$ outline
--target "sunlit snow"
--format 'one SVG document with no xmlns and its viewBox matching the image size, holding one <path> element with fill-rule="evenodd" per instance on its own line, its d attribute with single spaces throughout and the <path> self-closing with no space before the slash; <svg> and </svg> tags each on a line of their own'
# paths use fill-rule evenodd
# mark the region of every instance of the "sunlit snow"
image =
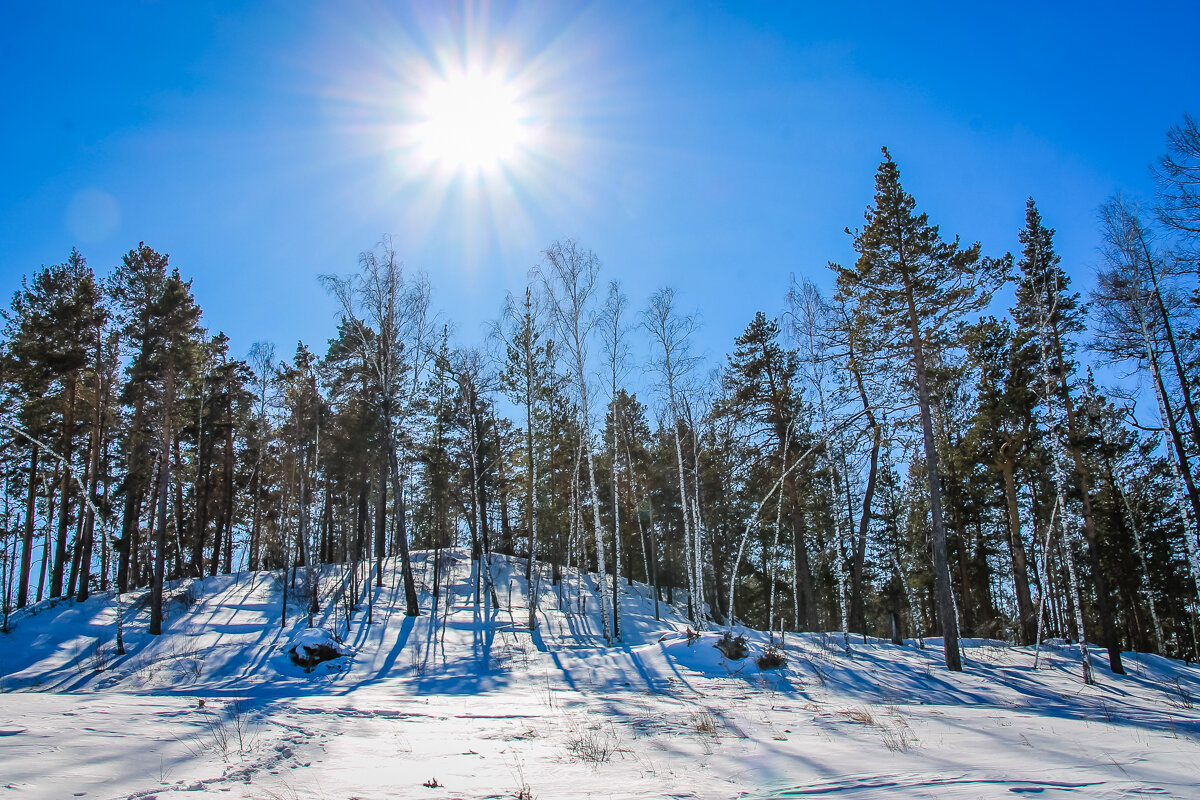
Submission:
<svg viewBox="0 0 1200 800">
<path fill-rule="evenodd" d="M 449 586 L 433 612 L 430 592 L 421 592 L 422 617 L 406 618 L 394 563 L 388 562 L 368 626 L 365 594 L 353 612 L 347 633 L 341 567 L 325 567 L 317 626 L 342 639 L 348 656 L 319 664 L 310 673 L 292 663 L 284 650 L 299 641 L 325 640 L 326 633 L 308 633 L 305 608 L 290 589 L 288 627 L 280 628 L 280 573 L 241 574 L 180 583 L 171 588 L 164 636 L 148 637 L 144 591 L 124 596 L 128 654 L 115 656 L 112 596 L 98 595 L 83 604 L 44 602 L 13 617 L 13 630 L 0 641 L 0 798 L 192 798 L 198 794 L 232 798 L 693 798 L 904 797 L 933 798 L 1197 796 L 1200 669 L 1156 656 L 1127 654 L 1128 677 L 1109 676 L 1103 652 L 1095 653 L 1099 685 L 1082 685 L 1077 650 L 1061 643 L 1044 649 L 1036 672 L 1032 649 L 968 640 L 964 674 L 946 672 L 936 639 L 924 649 L 853 637 L 851 654 L 842 653 L 839 636 L 788 635 L 786 669 L 760 672 L 752 662 L 767 641 L 750 631 L 751 658 L 730 663 L 712 646 L 718 631 L 689 644 L 683 609 L 660 604 L 661 622 L 646 586 L 621 582 L 624 643 L 606 649 L 601 642 L 594 577 L 568 571 L 560 588 L 543 581 L 538 630 L 528 630 L 523 559 L 493 557 L 499 608 L 473 604 L 473 562 L 461 550 L 448 554 Z M 416 553 L 418 583 L 432 584 L 432 555 Z"/>
</svg>

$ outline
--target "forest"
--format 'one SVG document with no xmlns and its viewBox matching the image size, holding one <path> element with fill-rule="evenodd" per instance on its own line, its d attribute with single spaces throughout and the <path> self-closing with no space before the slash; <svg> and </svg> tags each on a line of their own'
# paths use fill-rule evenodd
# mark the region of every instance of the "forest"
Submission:
<svg viewBox="0 0 1200 800">
<path fill-rule="evenodd" d="M 774 632 L 827 631 L 849 646 L 853 637 L 941 637 L 948 669 L 962 669 L 959 639 L 977 637 L 1027 644 L 1061 638 L 1107 648 L 1110 671 L 1122 673 L 1122 649 L 1198 660 L 1200 494 L 1194 465 L 1200 456 L 1200 127 L 1185 114 L 1154 165 L 1158 194 L 1145 205 L 1117 194 L 1095 212 L 1104 246 L 1086 293 L 1069 279 L 1091 267 L 1059 263 L 1052 224 L 1029 198 L 1017 253 L 991 255 L 940 230 L 902 186 L 900 168 L 885 148 L 862 222 L 847 221 L 857 260 L 828 266 L 837 291 L 824 294 L 809 278 L 780 275 L 781 309 L 756 313 L 720 360 L 704 359 L 695 344 L 700 318 L 669 286 L 636 303 L 601 272 L 601 255 L 568 238 L 548 244 L 523 291 L 506 298 L 485 342 L 465 345 L 433 303 L 434 288 L 388 237 L 361 253 L 355 269 L 315 278 L 340 308 L 338 326 L 323 348 L 301 343 L 289 354 L 264 341 L 246 347 L 206 327 L 191 284 L 158 244 L 139 243 L 102 279 L 79 251 L 27 275 L 4 312 L 0 349 L 0 469 L 3 479 L 0 573 L 5 631 L 11 611 L 49 599 L 149 590 L 151 635 L 161 631 L 163 587 L 174 579 L 280 569 L 303 581 L 313 565 L 343 565 L 351 600 L 308 592 L 312 604 L 369 603 L 388 559 L 400 566 L 408 615 L 424 615 L 409 562 L 412 551 L 465 547 L 484 565 L 494 553 L 523 558 L 534 610 L 573 567 L 596 574 L 610 585 L 599 610 L 606 642 L 622 641 L 619 582 L 645 582 L 664 603 L 684 603 L 695 630 L 741 625 Z M 476 570 L 475 602 L 499 602 L 490 568 Z"/>
</svg>

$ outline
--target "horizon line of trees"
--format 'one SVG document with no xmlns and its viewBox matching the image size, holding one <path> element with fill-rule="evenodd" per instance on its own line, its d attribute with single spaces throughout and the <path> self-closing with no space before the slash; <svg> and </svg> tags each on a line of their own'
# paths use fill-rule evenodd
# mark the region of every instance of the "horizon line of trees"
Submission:
<svg viewBox="0 0 1200 800">
<path fill-rule="evenodd" d="M 1110 671 L 1122 673 L 1121 648 L 1197 659 L 1200 591 L 1197 390 L 1200 377 L 1200 130 L 1188 115 L 1169 132 L 1152 209 L 1115 195 L 1099 211 L 1104 260 L 1087 303 L 1073 290 L 1034 199 L 1028 201 L 1019 255 L 983 256 L 982 246 L 944 237 L 902 188 L 899 169 L 885 147 L 862 226 L 852 230 L 856 263 L 830 266 L 838 287 L 831 297 L 793 275 L 781 315 L 755 314 L 720 367 L 707 371 L 691 346 L 700 322 L 667 287 L 634 309 L 616 281 L 603 282 L 597 255 L 571 239 L 550 244 L 521 294 L 508 296 L 483 348 L 460 344 L 432 309 L 429 280 L 405 270 L 390 238 L 361 254 L 356 273 L 319 277 L 339 307 L 339 324 L 323 355 L 300 343 L 289 358 L 264 341 L 237 360 L 225 335 L 205 329 L 190 286 L 165 255 L 140 242 L 103 281 L 77 252 L 25 279 L 5 312 L 0 344 L 0 477 L 3 481 L 0 572 L 5 631 L 10 612 L 49 597 L 86 599 L 92 591 L 150 591 L 150 633 L 160 633 L 166 581 L 242 570 L 288 570 L 346 564 L 346 605 L 371 604 L 387 558 L 397 560 L 409 616 L 422 613 L 420 591 L 440 596 L 439 557 L 431 585 L 419 585 L 410 564 L 411 549 L 471 548 L 476 602 L 500 605 L 490 568 L 492 553 L 526 558 L 531 629 L 539 602 L 551 602 L 569 566 L 603 580 L 599 613 L 606 642 L 621 641 L 621 583 L 646 582 L 658 601 L 684 608 L 693 625 L 837 632 L 848 651 L 852 635 L 891 637 L 942 635 L 947 668 L 962 669 L 959 637 L 1002 638 L 1028 645 L 1055 636 L 1079 642 L 1085 680 L 1091 680 L 1087 641 L 1107 647 Z M 1091 365 L 1114 365 L 1137 379 L 1137 392 L 1098 385 Z M 1153 393 L 1153 410 L 1138 416 L 1134 401 Z M 644 363 L 633 363 L 634 338 L 649 349 Z M 998 309 L 997 293 L 1009 288 L 1012 308 Z M 307 593 L 309 621 L 323 599 Z M 635 370 L 649 376 L 639 398 Z"/>
</svg>

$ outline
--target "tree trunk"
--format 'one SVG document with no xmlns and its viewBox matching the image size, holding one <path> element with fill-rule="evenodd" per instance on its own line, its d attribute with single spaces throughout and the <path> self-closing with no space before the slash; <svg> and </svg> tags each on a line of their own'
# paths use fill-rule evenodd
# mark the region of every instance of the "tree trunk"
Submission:
<svg viewBox="0 0 1200 800">
<path fill-rule="evenodd" d="M 127 438 L 128 451 L 125 480 L 125 501 L 122 519 L 121 545 L 119 551 L 117 578 L 118 592 L 126 592 L 137 581 L 139 572 L 138 555 L 140 522 L 147 478 L 141 474 L 146 467 L 147 455 L 144 441 L 146 426 L 144 393 L 139 393 L 135 405 L 130 432 Z"/>
<path fill-rule="evenodd" d="M 877 483 L 879 454 L 882 444 L 882 427 L 873 423 L 874 434 L 867 479 L 863 497 L 863 502 L 853 556 L 851 580 L 852 584 L 851 609 L 852 622 L 865 637 L 866 632 L 865 609 L 863 586 L 865 556 L 873 499 Z"/>
<path fill-rule="evenodd" d="M 1015 459 L 1017 447 L 1010 447 L 1007 442 L 1002 448 L 1001 455 L 997 460 L 1004 483 L 1009 525 L 1009 541 L 1014 571 L 1014 586 L 1019 617 L 1018 628 L 1024 645 L 1034 644 L 1036 637 L 1037 620 L 1030 593 L 1026 554 L 1021 529 L 1020 516 L 1015 478 Z"/>
<path fill-rule="evenodd" d="M 1077 425 L 1074 407 L 1068 387 L 1066 368 L 1060 335 L 1055 324 L 1051 328 L 1057 360 L 1057 375 L 1061 390 L 1061 396 L 1067 418 L 1069 447 L 1079 483 L 1083 514 L 1083 530 L 1087 546 L 1096 597 L 1097 614 L 1101 620 L 1105 646 L 1108 651 L 1110 669 L 1113 674 L 1125 674 L 1122 664 L 1120 643 L 1113 617 L 1106 579 L 1102 567 L 1099 554 L 1099 545 L 1091 499 L 1089 474 L 1083 459 L 1081 440 Z"/>
<path fill-rule="evenodd" d="M 593 512 L 593 526 L 596 550 L 597 572 L 602 583 L 606 572 L 603 539 L 603 529 L 600 516 L 599 500 L 591 442 L 590 420 L 587 411 L 586 379 L 581 362 L 579 373 L 582 392 L 581 398 L 583 422 L 582 438 L 586 453 L 591 501 Z M 610 624 L 608 602 L 605 592 L 600 591 L 600 610 L 602 630 L 606 645 L 611 645 L 612 637 Z"/>
<path fill-rule="evenodd" d="M 180 442 L 178 437 L 173 436 L 172 449 L 174 466 L 173 466 L 175 478 L 174 483 L 175 531 L 174 566 L 170 573 L 174 579 L 183 577 L 185 552 L 183 540 L 184 522 L 185 518 L 184 507 L 183 482 L 181 477 L 184 473 Z"/>
<path fill-rule="evenodd" d="M 528 513 L 530 528 L 530 541 L 526 572 L 528 603 L 528 626 L 531 631 L 537 628 L 537 612 L 540 575 L 536 574 L 537 545 L 538 541 L 538 523 L 536 489 L 537 485 L 537 468 L 534 448 L 532 391 L 527 391 L 526 400 L 527 422 L 527 455 L 529 464 Z M 530 357 L 527 349 L 526 357 Z"/>
<path fill-rule="evenodd" d="M 36 443 L 31 446 L 25 516 L 22 538 L 22 551 L 19 574 L 17 601 L 17 609 L 25 607 L 28 602 L 29 580 L 32 567 L 32 553 L 36 513 L 36 497 L 39 454 L 39 447 Z"/>
<path fill-rule="evenodd" d="M 801 611 L 797 614 L 803 626 L 798 626 L 803 631 L 816 631 L 819 627 L 814 582 L 806 544 L 806 530 L 803 513 L 798 502 L 793 484 L 790 494 L 791 512 L 790 516 L 792 528 L 796 567 L 798 577 Z"/>
<path fill-rule="evenodd" d="M 403 510 L 403 494 L 396 451 L 390 417 L 390 410 L 385 408 L 387 435 L 388 458 L 392 483 L 397 505 L 397 512 L 400 516 L 398 543 L 406 602 L 406 616 L 412 617 L 419 616 L 420 610 L 410 558 L 407 533 Z"/>
<path fill-rule="evenodd" d="M 101 386 L 100 373 L 97 369 L 95 400 L 96 404 L 96 412 L 89 442 L 86 487 L 84 486 L 86 511 L 81 540 L 80 573 L 76 598 L 79 603 L 87 600 L 90 590 L 89 586 L 94 545 L 95 516 L 93 506 L 98 480 L 98 474 L 100 466 L 100 453 L 103 434 L 103 417 L 104 393 Z"/>
<path fill-rule="evenodd" d="M 73 453 L 74 429 L 77 380 L 71 375 L 66 386 L 67 404 L 63 411 L 63 424 L 60 451 L 63 461 L 60 491 L 60 509 L 50 592 L 52 598 L 62 596 L 65 565 L 68 555 L 68 537 L 72 474 L 69 467 Z"/>
<path fill-rule="evenodd" d="M 355 564 L 355 573 L 357 577 L 359 563 L 362 559 L 367 545 L 366 537 L 367 529 L 367 520 L 369 513 L 369 482 L 365 479 L 360 487 L 357 507 L 356 528 L 353 559 Z M 357 581 L 354 588 L 354 594 L 357 604 L 358 594 Z"/>
<path fill-rule="evenodd" d="M 44 535 L 43 555 L 39 571 L 39 578 L 36 596 L 36 600 L 40 602 L 44 596 L 46 584 L 52 563 L 50 555 L 53 546 L 52 533 L 53 532 L 56 507 L 56 490 L 61 478 L 59 466 L 56 462 L 53 480 L 48 484 L 49 490 L 46 504 L 47 510 L 47 517 Z"/>
<path fill-rule="evenodd" d="M 613 612 L 613 636 L 616 641 L 621 641 L 621 630 L 619 584 L 622 566 L 620 526 L 620 512 L 618 470 L 618 429 L 617 422 L 618 412 L 616 398 L 616 390 L 614 381 L 613 395 L 614 399 L 611 407 L 612 447 L 610 454 L 610 473 L 614 535 L 613 541 L 614 561 L 614 568 L 611 585 Z"/>
<path fill-rule="evenodd" d="M 376 563 L 376 588 L 382 588 L 382 575 L 383 563 L 386 553 L 386 505 L 388 474 L 390 467 L 390 457 L 385 454 L 385 460 L 381 465 L 384 473 L 380 476 L 380 489 L 376 507 L 374 552 Z M 390 449 L 390 428 L 387 439 L 387 445 Z"/>
<path fill-rule="evenodd" d="M 170 421 L 174 395 L 174 374 L 173 363 L 169 363 L 166 375 L 163 410 L 163 436 L 158 483 L 158 513 L 153 583 L 151 602 L 151 617 L 149 631 L 150 635 L 160 635 L 162 627 L 163 595 L 165 572 L 165 564 L 167 509 L 170 475 L 171 445 L 173 437 Z"/>
<path fill-rule="evenodd" d="M 953 671 L 961 671 L 962 667 L 958 641 L 959 634 L 948 564 L 946 536 L 942 515 L 940 478 L 932 418 L 930 393 L 924 355 L 924 346 L 910 278 L 905 274 L 905 291 L 909 314 L 909 325 L 911 337 L 911 349 L 915 371 L 930 503 L 931 533 L 935 575 L 935 590 L 944 640 L 944 655 L 947 668 Z"/>
<path fill-rule="evenodd" d="M 673 435 L 677 459 L 677 470 L 683 522 L 683 529 L 684 551 L 687 579 L 689 611 L 693 623 L 699 628 L 701 624 L 699 617 L 699 610 L 693 601 L 697 594 L 694 579 L 694 571 L 691 567 L 692 557 L 692 538 L 689 512 L 681 444 L 678 430 L 679 424 L 672 409 L 673 427 Z M 675 402 L 671 399 L 672 407 Z"/>
<path fill-rule="evenodd" d="M 248 569 L 252 572 L 257 571 L 260 565 L 259 556 L 261 513 L 260 504 L 261 482 L 261 467 L 262 453 L 258 452 L 258 460 L 254 466 L 251 482 L 251 493 L 252 505 L 250 538 L 248 546 L 247 563 Z"/>
<path fill-rule="evenodd" d="M 1179 466 L 1181 479 L 1192 510 L 1192 519 L 1200 521 L 1200 494 L 1197 490 L 1182 435 L 1179 429 L 1178 419 L 1175 409 L 1171 406 L 1160 371 L 1155 362 L 1152 366 L 1152 373 L 1164 418 L 1168 438 Z M 1192 535 L 1189 531 L 1186 535 Z"/>
<path fill-rule="evenodd" d="M 234 447 L 234 428 L 232 418 L 232 409 L 226 409 L 230 414 L 230 419 L 226 429 L 226 437 L 223 474 L 224 480 L 223 515 L 223 525 L 227 539 L 225 551 L 223 570 L 226 575 L 232 572 L 232 526 L 234 507 L 234 473 L 236 469 Z M 214 563 L 216 559 L 214 551 Z"/>
<path fill-rule="evenodd" d="M 163 608 L 163 590 L 164 586 L 167 513 L 170 473 L 169 459 L 165 450 L 161 455 L 157 492 L 157 508 L 156 537 L 153 580 L 151 595 L 151 618 L 149 629 L 151 635 L 161 635 Z"/>
<path fill-rule="evenodd" d="M 1171 323 L 1169 314 L 1161 293 L 1159 282 L 1149 248 L 1139 225 L 1138 229 L 1138 240 L 1142 248 L 1152 282 L 1157 309 L 1162 320 L 1164 331 L 1179 383 L 1180 391 L 1184 406 L 1190 422 L 1190 430 L 1193 447 L 1200 452 L 1200 427 L 1188 377 L 1183 365 Z M 1200 521 L 1200 514 L 1196 517 Z"/>
</svg>

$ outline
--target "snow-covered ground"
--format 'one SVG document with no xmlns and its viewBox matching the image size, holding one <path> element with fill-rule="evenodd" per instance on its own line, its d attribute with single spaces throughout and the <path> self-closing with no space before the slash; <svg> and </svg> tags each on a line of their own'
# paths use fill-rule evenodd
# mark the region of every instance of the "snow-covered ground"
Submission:
<svg viewBox="0 0 1200 800">
<path fill-rule="evenodd" d="M 163 636 L 149 637 L 142 594 L 125 596 L 127 656 L 115 657 L 112 596 L 37 606 L 13 618 L 13 631 L 0 638 L 0 798 L 252 798 L 366 800 L 389 798 L 844 798 L 1200 797 L 1200 668 L 1154 656 L 1126 653 L 1129 676 L 1108 675 L 1104 651 L 1093 651 L 1099 685 L 1083 686 L 1076 648 L 1044 648 L 1036 671 L 1031 649 L 968 641 L 964 674 L 946 672 L 936 640 L 925 650 L 855 637 L 847 656 L 838 636 L 798 635 L 787 638 L 787 668 L 760 672 L 752 662 L 766 639 L 750 631 L 751 659 L 730 663 L 712 646 L 716 632 L 689 644 L 681 611 L 662 604 L 660 622 L 644 585 L 623 586 L 623 644 L 603 647 L 592 578 L 569 573 L 562 592 L 544 583 L 538 630 L 528 630 L 523 560 L 493 559 L 500 607 L 478 610 L 472 601 L 472 562 L 458 551 L 436 613 L 428 592 L 421 592 L 422 617 L 408 618 L 391 564 L 376 595 L 370 626 L 365 601 L 354 610 L 348 635 L 343 605 L 324 607 L 315 622 L 341 637 L 348 655 L 304 672 L 285 652 L 298 643 L 318 644 L 293 596 L 287 630 L 280 627 L 282 595 L 279 574 L 221 576 L 174 587 Z M 415 554 L 418 582 L 432 583 L 432 557 Z M 343 575 L 331 567 L 321 581 L 326 594 L 337 590 Z"/>
</svg>

